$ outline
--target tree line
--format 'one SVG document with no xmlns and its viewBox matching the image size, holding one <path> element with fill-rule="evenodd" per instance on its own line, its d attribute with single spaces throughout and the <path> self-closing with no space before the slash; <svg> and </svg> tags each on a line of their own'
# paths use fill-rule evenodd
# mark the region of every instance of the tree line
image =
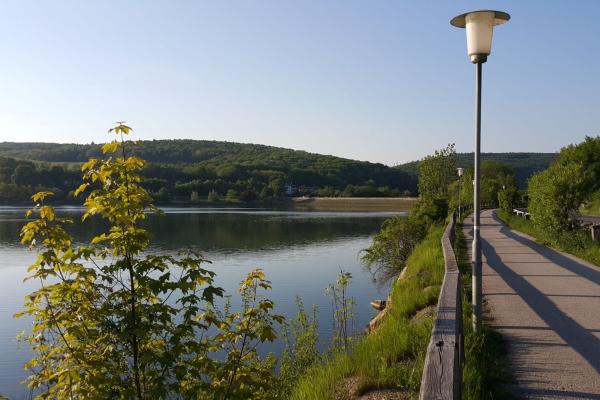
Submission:
<svg viewBox="0 0 600 400">
<path fill-rule="evenodd" d="M 212 141 L 184 140 L 156 140 L 139 142 L 132 150 L 132 154 L 148 161 L 140 172 L 142 178 L 141 185 L 150 192 L 156 202 L 160 204 L 177 203 L 197 203 L 205 201 L 242 201 L 246 202 L 290 196 L 377 197 L 413 196 L 417 194 L 416 177 L 408 173 L 385 165 L 268 146 Z M 0 202 L 7 204 L 24 202 L 36 191 L 51 190 L 58 201 L 73 202 L 71 195 L 77 186 L 79 166 L 90 157 L 100 157 L 102 144 L 0 143 Z"/>
<path fill-rule="evenodd" d="M 489 162 L 509 166 L 513 170 L 517 184 L 518 189 L 526 189 L 528 179 L 536 173 L 546 169 L 557 157 L 557 153 L 544 153 L 522 152 L 515 153 L 509 152 L 503 153 L 481 153 L 481 159 L 483 166 Z M 472 169 L 474 162 L 473 153 L 456 153 L 456 167 L 461 167 L 467 169 Z M 394 167 L 418 177 L 420 161 L 414 161 L 403 164 Z"/>
</svg>

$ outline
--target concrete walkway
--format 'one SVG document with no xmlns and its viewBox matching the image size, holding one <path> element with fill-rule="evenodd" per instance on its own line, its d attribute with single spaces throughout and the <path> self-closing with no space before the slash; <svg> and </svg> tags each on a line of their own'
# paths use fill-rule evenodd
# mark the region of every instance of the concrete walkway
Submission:
<svg viewBox="0 0 600 400">
<path fill-rule="evenodd" d="M 600 268 L 573 256 L 550 249 L 537 243 L 530 237 L 507 228 L 488 210 L 481 214 L 481 228 L 483 256 L 483 292 L 490 321 L 506 340 L 507 344 L 509 367 L 517 386 L 517 393 L 521 399 L 600 399 Z M 467 219 L 464 226 L 469 248 L 472 237 L 472 219 Z"/>
</svg>

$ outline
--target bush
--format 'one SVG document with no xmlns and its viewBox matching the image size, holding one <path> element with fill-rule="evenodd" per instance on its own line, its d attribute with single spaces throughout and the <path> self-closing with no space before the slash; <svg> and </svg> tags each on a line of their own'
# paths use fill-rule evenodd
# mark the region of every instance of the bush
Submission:
<svg viewBox="0 0 600 400">
<path fill-rule="evenodd" d="M 208 202 L 219 202 L 220 200 L 221 199 L 219 194 L 213 189 L 214 190 L 210 190 L 207 197 Z"/>
<path fill-rule="evenodd" d="M 444 199 L 436 199 L 430 200 L 422 199 L 413 205 L 410 211 L 409 218 L 419 223 L 428 225 L 445 221 L 446 217 L 448 216 L 449 208 L 448 200 Z"/>
<path fill-rule="evenodd" d="M 281 357 L 281 363 L 275 390 L 276 398 L 286 399 L 297 382 L 308 369 L 321 360 L 321 356 L 318 350 L 319 338 L 317 320 L 317 308 L 313 304 L 310 314 L 307 313 L 300 298 L 296 297 L 297 313 L 296 319 L 290 321 L 284 325 L 283 338 L 286 346 Z"/>
<path fill-rule="evenodd" d="M 228 201 L 232 200 L 236 200 L 238 197 L 238 193 L 233 189 L 229 189 L 226 194 L 226 198 Z"/>
<path fill-rule="evenodd" d="M 498 203 L 500 208 L 505 211 L 510 212 L 516 207 L 518 197 L 518 193 L 516 189 L 512 188 L 508 188 L 498 192 Z"/>
<path fill-rule="evenodd" d="M 534 175 L 529 181 L 529 211 L 533 216 L 534 223 L 551 237 L 555 236 L 566 230 L 570 230 L 576 226 L 576 220 L 578 216 L 578 209 L 584 199 L 587 190 L 583 176 L 582 166 L 578 164 L 565 164 L 555 163 L 546 170 Z"/>
<path fill-rule="evenodd" d="M 374 280 L 382 284 L 388 282 L 402 271 L 406 264 L 408 258 L 417 244 L 423 239 L 427 226 L 417 219 L 398 216 L 385 221 L 380 232 L 376 234 L 370 247 L 363 250 L 362 259 L 373 276 Z"/>
<path fill-rule="evenodd" d="M 246 190 L 242 192 L 241 192 L 238 199 L 244 202 L 253 202 L 258 200 L 259 196 L 257 192 L 253 190 Z"/>
<path fill-rule="evenodd" d="M 542 230 L 549 241 L 557 243 L 556 238 L 566 232 L 577 230 L 579 209 L 600 187 L 600 137 L 587 137 L 584 141 L 576 145 L 571 145 L 562 149 L 556 161 L 547 169 L 533 176 L 530 181 L 528 190 L 529 198 L 529 210 L 533 217 L 535 224 Z"/>
</svg>

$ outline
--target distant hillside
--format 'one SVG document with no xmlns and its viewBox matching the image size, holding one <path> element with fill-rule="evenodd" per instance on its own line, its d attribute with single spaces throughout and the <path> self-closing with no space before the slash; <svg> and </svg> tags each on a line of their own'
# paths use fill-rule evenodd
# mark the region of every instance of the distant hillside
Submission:
<svg viewBox="0 0 600 400">
<path fill-rule="evenodd" d="M 525 188 L 527 179 L 537 172 L 546 169 L 555 158 L 558 153 L 529 153 L 524 152 L 520 153 L 481 153 L 481 161 L 489 160 L 504 163 L 509 165 L 514 169 L 518 184 L 520 188 Z M 457 153 L 457 166 L 465 168 L 473 168 L 473 153 Z M 393 167 L 398 169 L 414 176 L 418 176 L 418 172 L 419 160 L 407 163 Z"/>
<path fill-rule="evenodd" d="M 416 194 L 416 177 L 402 170 L 385 165 L 262 145 L 196 140 L 158 140 L 142 142 L 130 150 L 149 162 L 144 172 L 144 184 L 155 196 L 159 202 L 185 202 L 203 200 L 212 192 L 213 199 L 226 198 L 247 201 L 292 195 L 310 194 L 321 196 L 381 197 Z M 0 184 L 14 185 L 10 188 L 0 186 L 0 202 L 13 202 L 12 196 L 21 199 L 38 187 L 46 187 L 62 194 L 58 197 L 67 200 L 68 194 L 75 186 L 80 176 L 73 163 L 79 164 L 92 157 L 102 157 L 99 144 L 14 143 L 0 143 Z"/>
</svg>

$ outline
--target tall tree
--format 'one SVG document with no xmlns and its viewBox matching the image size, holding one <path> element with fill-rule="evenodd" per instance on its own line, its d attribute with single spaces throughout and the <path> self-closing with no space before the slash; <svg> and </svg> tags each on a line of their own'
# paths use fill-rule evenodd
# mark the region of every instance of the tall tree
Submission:
<svg viewBox="0 0 600 400">
<path fill-rule="evenodd" d="M 420 161 L 419 168 L 419 180 L 418 185 L 420 197 L 429 201 L 444 199 L 448 199 L 448 187 L 456 178 L 456 153 L 454 144 L 449 144 L 447 147 L 440 150 L 436 150 L 433 155 L 427 156 Z"/>
</svg>

